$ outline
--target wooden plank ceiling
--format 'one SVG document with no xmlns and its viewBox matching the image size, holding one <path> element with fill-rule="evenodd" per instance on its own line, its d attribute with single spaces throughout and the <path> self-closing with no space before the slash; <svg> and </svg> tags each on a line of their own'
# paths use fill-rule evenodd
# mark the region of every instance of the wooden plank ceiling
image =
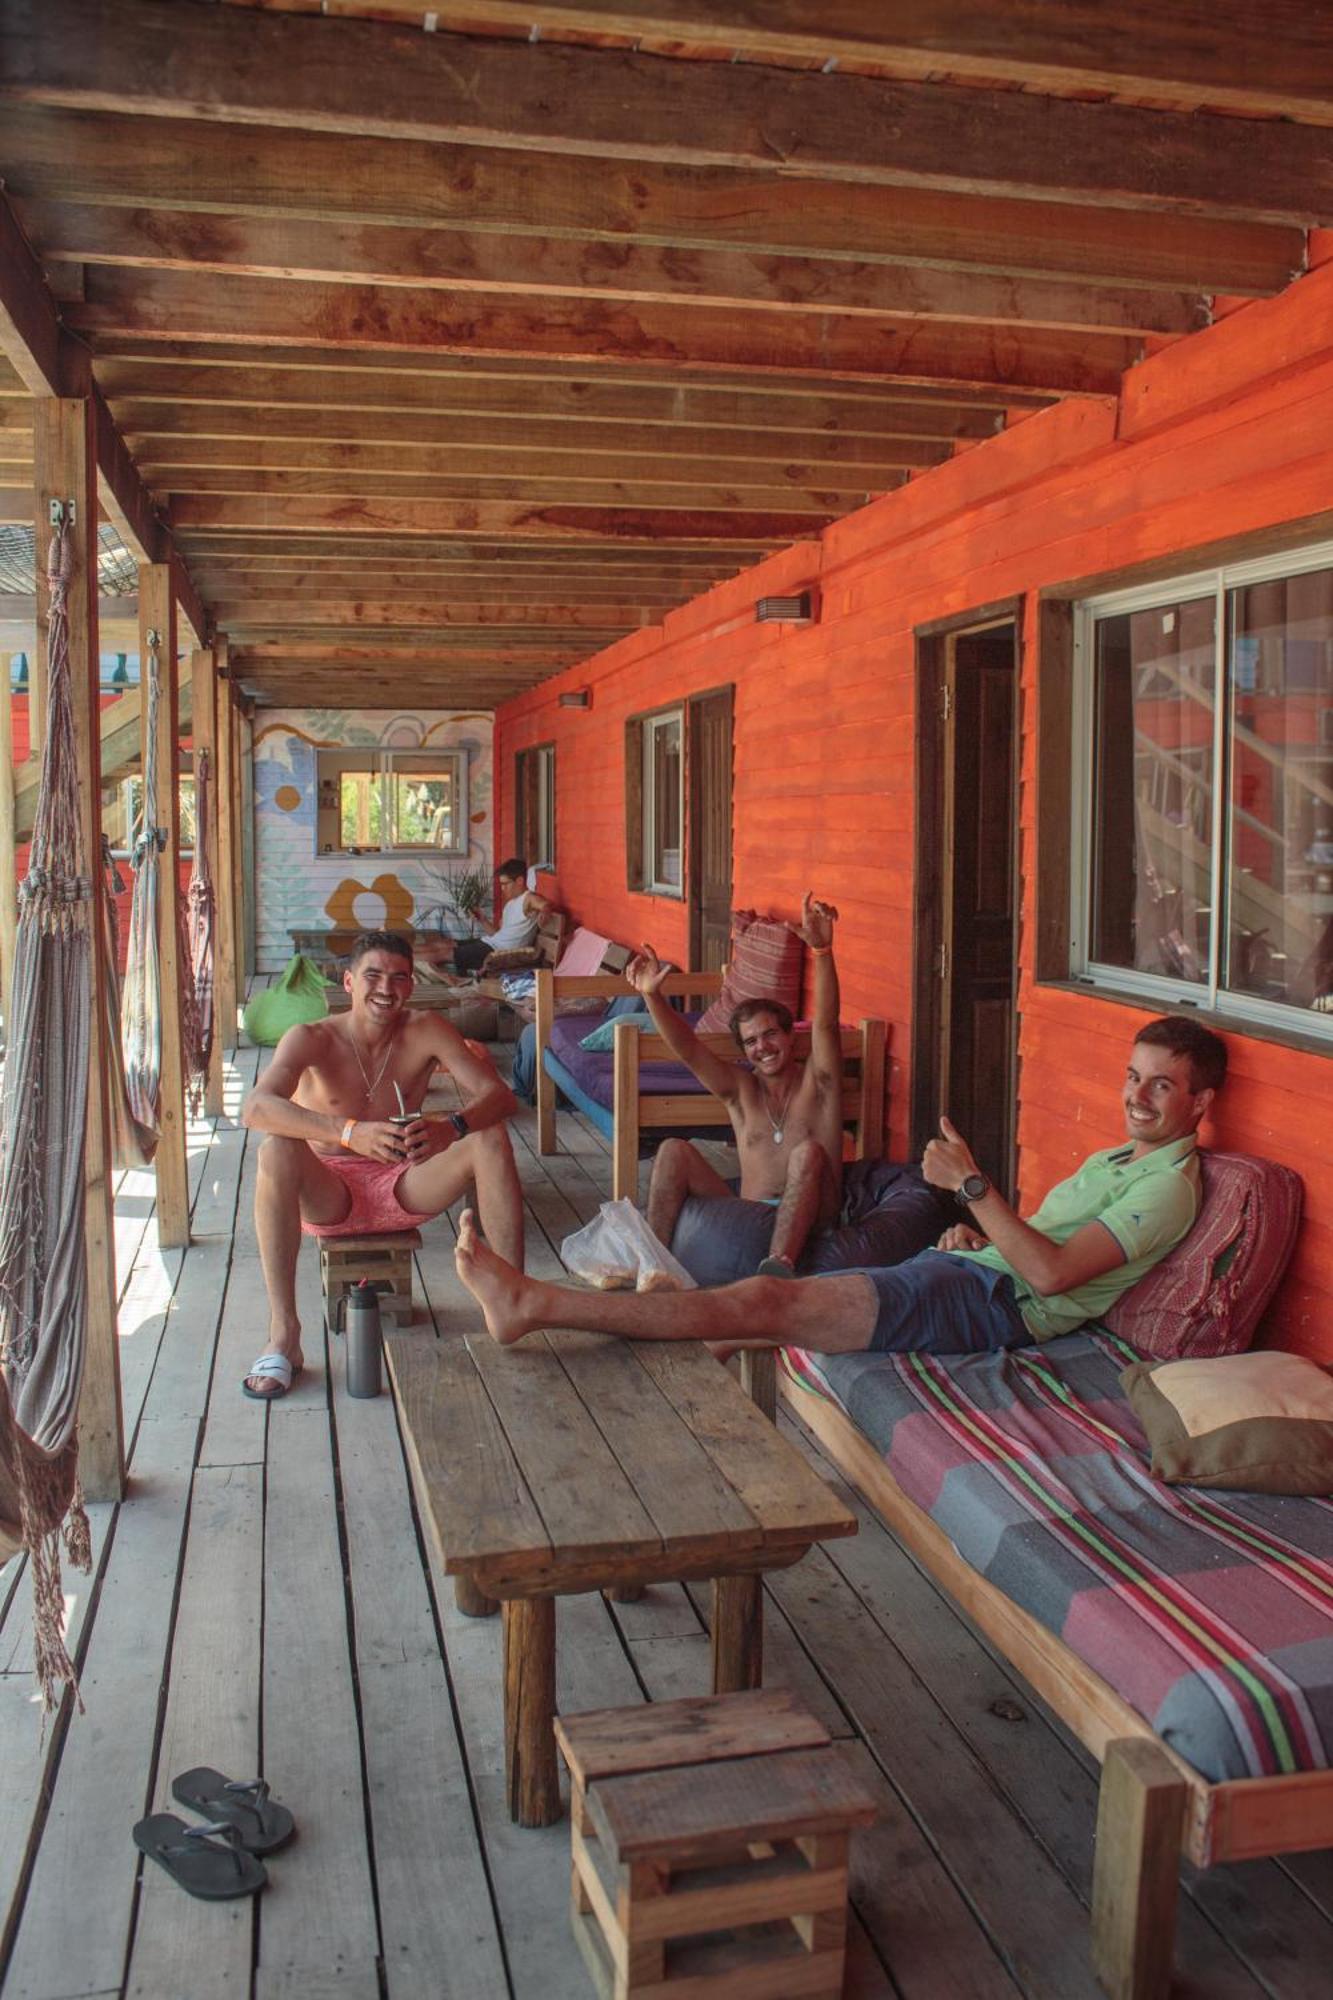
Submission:
<svg viewBox="0 0 1333 2000">
<path fill-rule="evenodd" d="M 243 684 L 257 701 L 490 706 L 1052 399 L 1113 393 L 1127 365 L 1209 323 L 1216 299 L 1271 295 L 1303 270 L 1309 229 L 1333 216 L 1333 13 L 1326 6 L 1215 0 L 1204 13 L 1129 0 L 1058 0 L 1017 8 L 970 0 L 893 8 L 874 0 L 481 0 L 426 9 L 400 0 L 0 0 L 0 177 L 72 349 L 91 351 L 94 381 Z M 0 519 L 30 519 L 30 370 L 0 375 Z M 23 310 L 5 283 L 0 335 L 21 360 Z"/>
</svg>

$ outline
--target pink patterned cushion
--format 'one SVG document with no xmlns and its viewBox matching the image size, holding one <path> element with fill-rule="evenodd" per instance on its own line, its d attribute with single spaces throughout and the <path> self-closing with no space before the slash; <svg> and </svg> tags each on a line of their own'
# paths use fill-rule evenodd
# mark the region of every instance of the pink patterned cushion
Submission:
<svg viewBox="0 0 1333 2000">
<path fill-rule="evenodd" d="M 779 920 L 757 917 L 753 911 L 733 912 L 731 956 L 721 992 L 696 1026 L 700 1034 L 727 1032 L 733 1010 L 746 999 L 765 999 L 783 1003 L 794 1016 L 799 1013 L 804 945 L 802 939 Z"/>
</svg>

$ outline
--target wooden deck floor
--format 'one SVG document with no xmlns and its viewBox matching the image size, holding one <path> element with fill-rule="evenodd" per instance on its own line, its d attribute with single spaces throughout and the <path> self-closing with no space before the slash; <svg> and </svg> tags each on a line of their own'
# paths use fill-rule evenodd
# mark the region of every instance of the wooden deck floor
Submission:
<svg viewBox="0 0 1333 2000">
<path fill-rule="evenodd" d="M 255 1146 L 230 1117 L 191 1136 L 194 1240 L 188 1252 L 158 1252 L 149 1173 L 125 1174 L 117 1200 L 122 1356 L 132 1486 L 124 1505 L 94 1507 L 94 1575 L 66 1577 L 86 1714 L 63 1709 L 43 1734 L 30 1678 L 31 1629 L 21 1565 L 0 1569 L 0 1990 L 8 2000 L 130 1995 L 137 2000 L 346 2000 L 585 1996 L 590 1989 L 567 1923 L 568 1827 L 520 1832 L 506 1817 L 499 1693 L 500 1623 L 461 1618 L 419 1534 L 390 1399 L 350 1403 L 322 1334 L 313 1254 L 301 1260 L 309 1369 L 297 1392 L 271 1411 L 241 1398 L 238 1380 L 264 1340 L 263 1293 L 250 1218 Z M 861 1534 L 766 1580 L 767 1680 L 797 1686 L 850 1753 L 882 1806 L 877 1827 L 857 1840 L 848 1994 L 926 2000 L 1094 1996 L 1086 1945 L 1095 1773 L 863 1509 Z M 1178 1991 L 1215 2000 L 1315 2000 L 1333 1987 L 1333 1854 L 1224 1870 L 1190 1882 L 1182 1906 Z M 300 1839 L 271 1863 L 271 1888 L 257 1903 L 199 1904 L 137 1858 L 129 1828 L 145 1810 L 170 1805 L 170 1775 L 200 1762 L 246 1777 L 261 1767 L 300 1821 Z M 706 1598 L 676 1585 L 614 1607 L 596 1596 L 560 1601 L 559 1701 L 566 1711 L 671 1697 L 707 1686 Z M 539 1161 L 530 1115 L 515 1128 L 529 1205 L 529 1268 L 557 1271 L 555 1245 L 609 1190 L 608 1150 L 582 1121 L 561 1113 L 562 1156 Z M 449 1227 L 428 1236 L 419 1277 L 441 1333 L 470 1322 L 452 1276 Z M 242 1051 L 229 1075 L 229 1112 L 254 1072 L 256 1054 Z"/>
</svg>

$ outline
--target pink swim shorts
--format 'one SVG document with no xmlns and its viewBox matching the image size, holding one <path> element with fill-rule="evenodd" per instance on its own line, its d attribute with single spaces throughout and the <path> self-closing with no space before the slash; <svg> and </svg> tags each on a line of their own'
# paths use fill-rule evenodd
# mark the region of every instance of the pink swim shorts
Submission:
<svg viewBox="0 0 1333 2000">
<path fill-rule="evenodd" d="M 333 1224 L 315 1224 L 302 1219 L 302 1232 L 318 1238 L 389 1233 L 413 1229 L 435 1218 L 407 1210 L 397 1198 L 397 1184 L 408 1169 L 402 1162 L 386 1163 L 353 1155 L 319 1155 L 323 1165 L 345 1183 L 351 1196 L 351 1206 L 345 1218 Z"/>
</svg>

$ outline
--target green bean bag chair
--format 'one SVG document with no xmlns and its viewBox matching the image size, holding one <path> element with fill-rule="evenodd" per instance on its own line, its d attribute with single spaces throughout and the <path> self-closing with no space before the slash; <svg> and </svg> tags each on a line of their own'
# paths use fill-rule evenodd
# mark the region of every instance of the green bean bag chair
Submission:
<svg viewBox="0 0 1333 2000">
<path fill-rule="evenodd" d="M 291 958 L 278 981 L 274 985 L 255 994 L 244 1008 L 243 1022 L 247 1034 L 254 1043 L 267 1046 L 274 1046 L 290 1027 L 324 1018 L 328 1013 L 325 978 L 313 963 L 298 953 Z"/>
</svg>

